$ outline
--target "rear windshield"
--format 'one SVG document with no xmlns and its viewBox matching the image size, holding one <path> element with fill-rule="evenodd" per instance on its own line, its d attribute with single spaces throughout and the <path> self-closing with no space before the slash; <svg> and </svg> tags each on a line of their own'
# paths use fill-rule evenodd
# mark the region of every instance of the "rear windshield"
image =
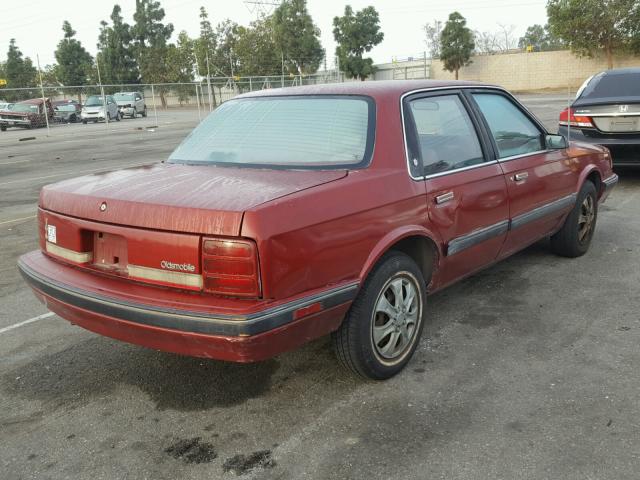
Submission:
<svg viewBox="0 0 640 480">
<path fill-rule="evenodd" d="M 594 76 L 592 80 L 586 85 L 579 98 L 585 100 L 589 100 L 605 98 L 635 97 L 640 97 L 640 72 L 621 72 L 617 73 L 609 72 L 604 72 Z"/>
<path fill-rule="evenodd" d="M 132 94 L 121 94 L 117 93 L 113 95 L 116 101 L 130 101 L 134 100 L 134 95 Z"/>
<path fill-rule="evenodd" d="M 102 97 L 98 96 L 90 96 L 86 101 L 85 106 L 89 107 L 92 106 L 101 106 L 103 105 L 103 101 Z"/>
<path fill-rule="evenodd" d="M 16 103 L 18 104 L 14 104 L 10 107 L 11 111 L 19 112 L 38 113 L 39 109 L 38 105 L 28 104 Z"/>
<path fill-rule="evenodd" d="M 174 163 L 221 164 L 299 168 L 356 166 L 367 162 L 373 148 L 373 132 L 375 114 L 373 101 L 366 97 L 344 96 L 280 96 L 276 97 L 247 98 L 228 101 L 219 107 L 200 124 L 170 156 L 169 161 Z"/>
</svg>

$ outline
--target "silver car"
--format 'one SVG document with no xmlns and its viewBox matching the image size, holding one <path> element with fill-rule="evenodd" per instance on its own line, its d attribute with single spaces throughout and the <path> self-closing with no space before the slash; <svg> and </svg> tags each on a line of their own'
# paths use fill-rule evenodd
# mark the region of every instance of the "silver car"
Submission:
<svg viewBox="0 0 640 480">
<path fill-rule="evenodd" d="M 114 94 L 114 97 L 119 109 L 121 116 L 127 116 L 134 118 L 139 114 L 146 118 L 147 114 L 147 107 L 142 93 L 138 92 L 119 92 Z"/>
<path fill-rule="evenodd" d="M 90 121 L 96 122 L 105 120 L 112 121 L 120 121 L 121 117 L 117 104 L 113 96 L 109 95 L 105 96 L 103 102 L 103 97 L 99 95 L 94 95 L 88 97 L 82 108 L 81 115 L 82 124 L 86 124 Z M 106 101 L 106 107 L 104 104 Z"/>
</svg>

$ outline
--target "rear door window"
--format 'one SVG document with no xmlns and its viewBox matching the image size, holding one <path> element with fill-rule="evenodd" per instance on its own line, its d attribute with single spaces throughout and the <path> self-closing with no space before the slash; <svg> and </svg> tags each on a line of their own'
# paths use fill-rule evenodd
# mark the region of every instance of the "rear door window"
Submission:
<svg viewBox="0 0 640 480">
<path fill-rule="evenodd" d="M 540 151 L 544 149 L 542 132 L 535 123 L 531 120 L 510 100 L 503 95 L 491 93 L 474 93 L 473 96 L 488 125 L 498 150 L 498 158 L 504 158 L 528 154 Z"/>
<path fill-rule="evenodd" d="M 447 95 L 418 98 L 410 101 L 409 108 L 415 128 L 415 143 L 422 160 L 424 175 L 431 175 L 481 164 L 485 161 L 482 149 L 474 126 L 458 94 Z"/>
</svg>

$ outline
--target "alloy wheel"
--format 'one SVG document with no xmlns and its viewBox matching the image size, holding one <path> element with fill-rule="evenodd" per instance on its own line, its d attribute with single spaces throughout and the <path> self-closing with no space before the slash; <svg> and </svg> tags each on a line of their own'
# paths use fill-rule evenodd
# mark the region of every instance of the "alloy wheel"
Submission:
<svg viewBox="0 0 640 480">
<path fill-rule="evenodd" d="M 595 221 L 595 203 L 593 198 L 591 195 L 587 195 L 584 199 L 580 209 L 580 213 L 578 219 L 578 238 L 581 243 L 583 243 L 588 240 L 593 229 Z"/>
<path fill-rule="evenodd" d="M 383 361 L 394 362 L 403 356 L 410 348 L 413 343 L 415 335 L 419 329 L 422 312 L 422 298 L 419 292 L 417 280 L 409 272 L 401 272 L 389 279 L 382 289 L 377 299 L 373 313 L 371 334 L 375 352 Z"/>
</svg>

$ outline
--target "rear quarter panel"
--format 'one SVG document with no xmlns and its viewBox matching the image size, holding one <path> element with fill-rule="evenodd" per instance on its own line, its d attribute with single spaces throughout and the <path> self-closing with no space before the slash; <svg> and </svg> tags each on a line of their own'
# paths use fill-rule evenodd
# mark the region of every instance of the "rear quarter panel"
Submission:
<svg viewBox="0 0 640 480">
<path fill-rule="evenodd" d="M 361 280 L 369 258 L 379 244 L 392 242 L 402 237 L 408 226 L 414 225 L 416 230 L 423 229 L 427 215 L 424 182 L 410 182 L 406 172 L 389 170 L 385 171 L 362 170 L 351 172 L 346 178 L 272 202 L 262 208 L 245 213 L 242 230 L 243 236 L 257 239 L 262 277 L 264 297 L 279 299 L 350 280 Z"/>
</svg>

